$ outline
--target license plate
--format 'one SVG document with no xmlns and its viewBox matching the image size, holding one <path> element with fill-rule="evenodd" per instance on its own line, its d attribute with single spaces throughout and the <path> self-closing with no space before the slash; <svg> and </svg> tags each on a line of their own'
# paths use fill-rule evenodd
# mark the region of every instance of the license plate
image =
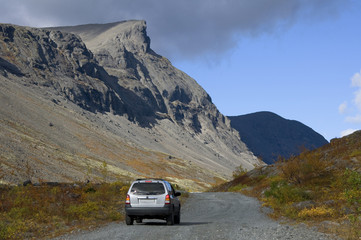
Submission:
<svg viewBox="0 0 361 240">
<path fill-rule="evenodd" d="M 155 203 L 155 199 L 139 199 L 139 203 L 148 204 Z"/>
</svg>

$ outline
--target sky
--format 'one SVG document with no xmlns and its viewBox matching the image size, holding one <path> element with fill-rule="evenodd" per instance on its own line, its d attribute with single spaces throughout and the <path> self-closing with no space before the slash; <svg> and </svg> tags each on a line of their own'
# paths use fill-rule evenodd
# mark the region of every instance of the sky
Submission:
<svg viewBox="0 0 361 240">
<path fill-rule="evenodd" d="M 168 58 L 172 64 L 192 77 L 206 90 L 221 113 L 228 116 L 236 116 L 261 111 L 271 111 L 285 118 L 302 122 L 322 135 L 328 140 L 346 135 L 361 128 L 361 1 L 355 0 L 174 0 L 0 0 L 0 22 L 37 27 L 60 26 L 93 23 L 106 23 L 134 19 L 147 20 L 147 32 L 151 39 L 151 48 L 159 54 Z"/>
</svg>

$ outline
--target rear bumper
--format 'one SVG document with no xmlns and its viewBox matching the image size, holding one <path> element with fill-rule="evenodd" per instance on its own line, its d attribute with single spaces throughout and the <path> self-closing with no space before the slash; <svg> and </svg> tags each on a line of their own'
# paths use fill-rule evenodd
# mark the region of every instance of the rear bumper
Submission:
<svg viewBox="0 0 361 240">
<path fill-rule="evenodd" d="M 128 205 L 125 206 L 125 211 L 128 216 L 137 217 L 142 217 L 146 218 L 148 217 L 150 218 L 155 217 L 153 218 L 160 217 L 165 217 L 171 214 L 171 208 L 170 206 L 158 207 L 132 207 Z"/>
</svg>

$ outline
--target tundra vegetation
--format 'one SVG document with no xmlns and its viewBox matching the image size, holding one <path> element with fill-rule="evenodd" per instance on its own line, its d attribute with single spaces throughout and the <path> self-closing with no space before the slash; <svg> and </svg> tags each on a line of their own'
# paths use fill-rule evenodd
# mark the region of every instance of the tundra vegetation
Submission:
<svg viewBox="0 0 361 240">
<path fill-rule="evenodd" d="M 130 181 L 123 180 L 110 183 L 106 181 L 108 177 L 108 171 L 106 163 L 101 166 L 102 178 L 96 178 L 93 182 L 83 183 L 58 183 L 46 182 L 33 184 L 29 181 L 17 186 L 4 185 L 0 185 L 0 239 L 37 239 L 55 237 L 67 233 L 81 229 L 89 229 L 101 226 L 110 222 L 118 222 L 124 220 L 124 205 L 126 194 L 130 185 Z M 185 191 L 180 200 L 184 202 L 188 195 Z M 183 190 L 176 184 L 172 185 L 178 190 Z M 2 172 L 0 167 L 0 177 Z"/>
<path fill-rule="evenodd" d="M 270 216 L 282 220 L 292 220 L 296 223 L 302 222 L 312 226 L 317 226 L 320 231 L 333 233 L 345 239 L 361 239 L 361 130 L 349 136 L 339 139 L 334 139 L 327 145 L 312 151 L 304 150 L 300 155 L 285 159 L 281 158 L 273 165 L 258 168 L 247 173 L 237 170 L 234 175 L 234 181 L 216 187 L 213 191 L 232 191 L 239 192 L 256 197 L 263 202 L 263 206 L 272 209 Z"/>
<path fill-rule="evenodd" d="M 0 239 L 36 239 L 46 237 L 54 237 L 58 235 L 78 229 L 83 229 L 101 225 L 111 221 L 119 221 L 123 219 L 124 215 L 122 211 L 125 195 L 128 189 L 128 183 L 122 182 L 107 183 L 103 182 L 98 184 L 90 183 L 48 183 L 32 184 L 16 186 L 0 186 Z"/>
</svg>

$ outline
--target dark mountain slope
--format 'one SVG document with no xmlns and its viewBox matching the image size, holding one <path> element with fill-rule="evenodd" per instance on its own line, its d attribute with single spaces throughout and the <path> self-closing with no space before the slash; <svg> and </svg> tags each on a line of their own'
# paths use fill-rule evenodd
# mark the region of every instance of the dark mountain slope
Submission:
<svg viewBox="0 0 361 240">
<path fill-rule="evenodd" d="M 258 112 L 245 115 L 229 117 L 231 121 L 231 126 L 239 131 L 241 138 L 255 155 L 261 157 L 264 162 L 271 164 L 275 162 L 279 156 L 287 158 L 293 155 L 299 154 L 302 148 L 313 149 L 328 143 L 326 139 L 316 132 L 307 126 L 297 121 L 285 119 L 271 112 Z"/>
</svg>

